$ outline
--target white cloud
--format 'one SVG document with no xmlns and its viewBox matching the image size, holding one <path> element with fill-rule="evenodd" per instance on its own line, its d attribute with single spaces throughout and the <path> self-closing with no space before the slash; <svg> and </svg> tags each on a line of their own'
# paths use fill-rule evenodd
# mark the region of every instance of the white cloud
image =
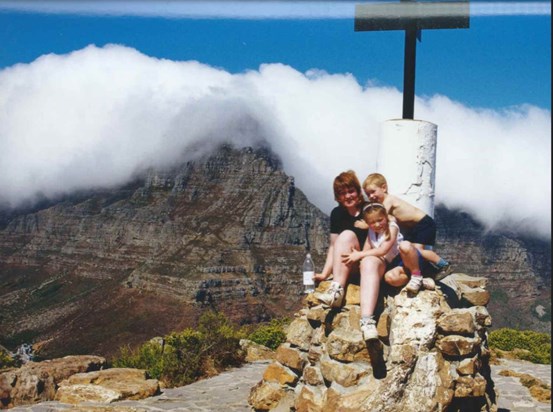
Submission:
<svg viewBox="0 0 553 412">
<path fill-rule="evenodd" d="M 355 13 L 355 6 L 360 3 L 397 2 L 396 0 L 375 1 L 369 0 L 352 1 L 330 0 L 315 1 L 307 0 L 270 0 L 266 1 L 244 0 L 188 0 L 166 1 L 142 0 L 84 0 L 78 1 L 56 0 L 0 0 L 0 10 L 19 11 L 52 14 L 69 14 L 181 18 L 220 18 L 243 19 L 331 19 L 352 18 Z M 526 15 L 551 15 L 551 3 L 546 1 L 471 1 L 470 6 L 471 16 Z"/>
<path fill-rule="evenodd" d="M 521 1 L 517 2 L 487 1 L 471 1 L 470 6 L 471 16 L 510 16 L 551 15 L 551 3 L 542 1 Z"/>
<path fill-rule="evenodd" d="M 205 151 L 220 141 L 231 141 L 240 146 L 254 145 L 264 138 L 282 159 L 285 171 L 296 178 L 296 183 L 316 205 L 328 213 L 335 203 L 332 194 L 332 180 L 339 173 L 350 168 L 356 170 L 361 180 L 375 169 L 377 140 L 382 122 L 396 116 L 402 97 L 397 89 L 359 85 L 352 75 L 330 75 L 317 70 L 301 73 L 288 66 L 277 64 L 262 65 L 258 70 L 234 75 L 193 61 L 177 62 L 152 58 L 126 47 L 111 45 L 101 48 L 91 46 L 67 55 L 45 55 L 30 64 L 19 64 L 0 71 L 0 203 L 16 206 L 39 195 L 52 196 L 93 187 L 110 187 L 124 183 L 146 167 L 164 165 L 198 155 L 198 147 Z M 528 105 L 500 111 L 471 109 L 440 95 L 416 101 L 416 116 L 439 125 L 438 141 L 436 201 L 451 207 L 462 208 L 490 227 L 505 227 L 551 238 L 551 112 Z"/>
</svg>

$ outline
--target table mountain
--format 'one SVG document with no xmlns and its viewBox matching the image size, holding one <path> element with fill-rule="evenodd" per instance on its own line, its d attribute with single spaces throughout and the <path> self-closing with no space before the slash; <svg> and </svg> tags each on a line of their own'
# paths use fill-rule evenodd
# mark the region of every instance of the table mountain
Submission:
<svg viewBox="0 0 553 412">
<path fill-rule="evenodd" d="M 279 161 L 266 149 L 234 149 L 225 145 L 213 155 L 166 170 L 151 170 L 143 177 L 123 188 L 76 194 L 30 211 L 5 213 L 0 234 L 0 318 L 1 341 L 9 347 L 25 341 L 42 342 L 41 353 L 46 356 L 89 353 L 109 354 L 125 343 L 136 343 L 192 325 L 206 307 L 221 310 L 238 323 L 257 322 L 292 313 L 298 306 L 302 292 L 300 268 L 308 245 L 316 262 L 322 262 L 328 241 L 328 217 L 310 203 L 294 183 L 294 179 L 284 174 Z"/>
</svg>

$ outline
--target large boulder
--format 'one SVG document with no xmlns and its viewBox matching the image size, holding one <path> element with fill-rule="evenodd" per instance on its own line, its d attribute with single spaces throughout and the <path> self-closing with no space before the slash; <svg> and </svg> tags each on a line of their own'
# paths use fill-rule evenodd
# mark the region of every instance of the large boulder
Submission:
<svg viewBox="0 0 553 412">
<path fill-rule="evenodd" d="M 99 402 L 110 403 L 114 401 L 127 399 L 134 400 L 142 399 L 159 394 L 160 390 L 159 383 L 156 379 L 149 379 L 146 371 L 137 369 L 125 368 L 114 368 L 97 371 L 76 374 L 61 382 L 55 397 L 56 400 L 64 403 L 77 404 L 84 402 Z"/>
<path fill-rule="evenodd" d="M 241 348 L 245 353 L 245 362 L 253 362 L 271 360 L 275 358 L 275 352 L 269 348 L 263 345 L 259 344 L 247 339 L 241 339 L 239 343 Z"/>
<path fill-rule="evenodd" d="M 83 355 L 81 356 L 68 356 L 61 358 L 39 362 L 29 362 L 18 369 L 11 369 L 0 373 L 0 406 L 4 407 L 11 407 L 19 405 L 32 404 L 44 401 L 53 400 L 58 386 L 60 382 L 74 374 L 98 370 L 105 367 L 106 361 L 103 357 L 95 356 Z"/>
<path fill-rule="evenodd" d="M 398 289 L 383 288 L 377 328 L 380 340 L 367 343 L 363 340 L 359 327 L 360 311 L 358 285 L 349 285 L 344 306 L 334 310 L 320 303 L 315 297 L 329 286 L 328 282 L 321 282 L 316 292 L 305 298 L 305 307 L 298 312 L 288 330 L 287 341 L 277 351 L 277 357 L 267 369 L 261 381 L 250 392 L 249 403 L 257 411 L 294 409 L 298 412 L 332 411 L 351 412 L 375 411 L 390 412 L 411 411 L 496 411 L 496 396 L 489 366 L 489 351 L 487 345 L 487 327 L 491 326 L 491 318 L 485 306 L 488 302 L 485 279 L 454 273 L 434 291 L 422 290 L 415 298 Z"/>
</svg>

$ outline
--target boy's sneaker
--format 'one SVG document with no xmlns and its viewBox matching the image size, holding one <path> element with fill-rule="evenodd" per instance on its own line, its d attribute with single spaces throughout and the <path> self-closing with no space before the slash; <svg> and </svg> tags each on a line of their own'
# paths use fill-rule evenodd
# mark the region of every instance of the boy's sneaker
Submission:
<svg viewBox="0 0 553 412">
<path fill-rule="evenodd" d="M 422 281 L 422 287 L 427 290 L 435 290 L 436 285 L 434 280 L 433 279 L 429 277 L 425 277 Z"/>
<path fill-rule="evenodd" d="M 448 262 L 448 264 L 441 268 L 438 272 L 434 277 L 435 281 L 439 281 L 443 279 L 452 273 L 452 268 L 450 264 Z"/>
<path fill-rule="evenodd" d="M 360 324 L 360 329 L 363 335 L 363 340 L 368 341 L 378 339 L 378 333 L 376 327 L 376 323 L 374 319 L 366 320 L 361 319 Z"/>
<path fill-rule="evenodd" d="M 409 292 L 413 293 L 414 294 L 418 293 L 422 286 L 423 280 L 422 276 L 411 276 L 410 282 L 406 285 L 405 289 Z"/>
<path fill-rule="evenodd" d="M 345 293 L 344 288 L 340 284 L 336 282 L 332 282 L 328 290 L 323 293 L 320 293 L 317 297 L 320 301 L 326 304 L 331 307 L 336 308 L 341 306 Z"/>
</svg>

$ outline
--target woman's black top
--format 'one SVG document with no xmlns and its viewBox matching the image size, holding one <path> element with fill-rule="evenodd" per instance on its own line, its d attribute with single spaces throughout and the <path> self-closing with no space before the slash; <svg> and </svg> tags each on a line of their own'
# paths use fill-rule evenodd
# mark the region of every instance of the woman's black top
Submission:
<svg viewBox="0 0 553 412">
<path fill-rule="evenodd" d="M 363 221 L 361 211 L 358 216 L 351 216 L 345 208 L 341 206 L 336 206 L 332 211 L 330 217 L 330 234 L 339 234 L 345 230 L 352 230 L 356 235 L 358 239 L 359 243 L 360 250 L 362 249 L 368 233 L 368 229 L 361 229 L 354 226 L 355 221 Z"/>
</svg>

